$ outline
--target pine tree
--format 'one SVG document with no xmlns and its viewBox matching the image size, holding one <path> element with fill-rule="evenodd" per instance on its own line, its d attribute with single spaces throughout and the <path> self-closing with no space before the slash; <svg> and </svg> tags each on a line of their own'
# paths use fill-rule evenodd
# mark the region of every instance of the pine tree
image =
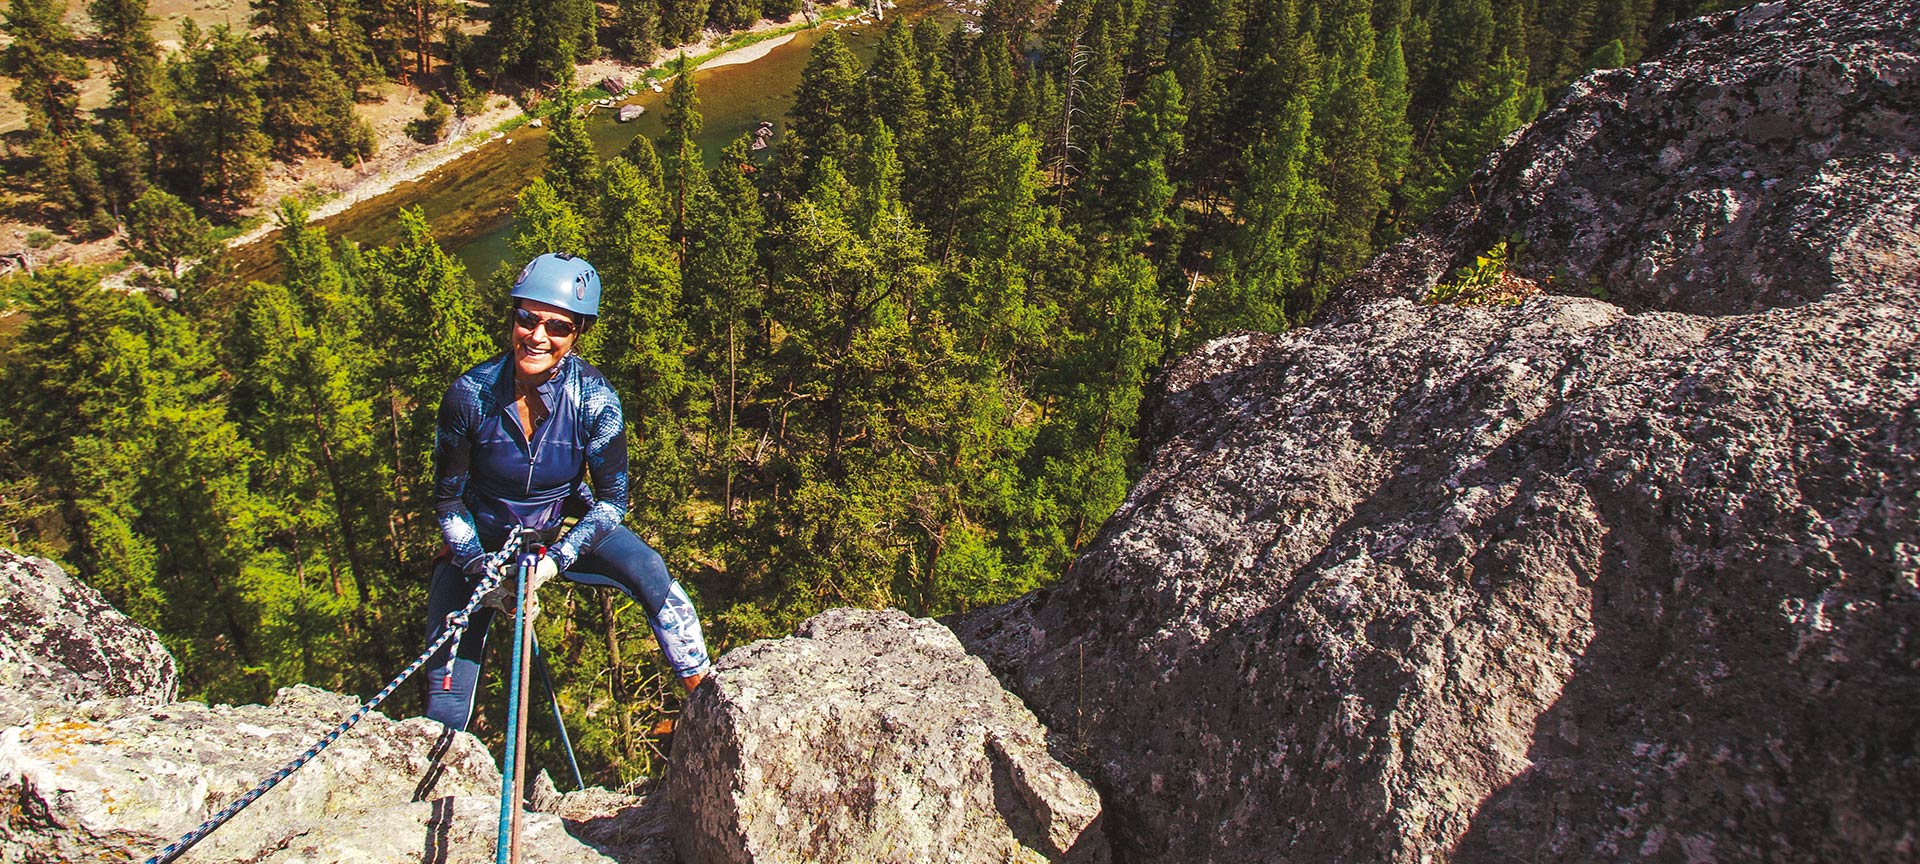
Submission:
<svg viewBox="0 0 1920 864">
<path fill-rule="evenodd" d="M 761 16 L 760 0 L 712 0 L 708 13 L 707 25 L 722 32 L 745 28 L 754 24 Z"/>
<path fill-rule="evenodd" d="M 1135 31 L 1128 67 L 1137 75 L 1149 74 L 1165 67 L 1172 41 L 1172 29 L 1176 4 L 1175 0 L 1145 0 L 1139 25 Z"/>
<path fill-rule="evenodd" d="M 664 187 L 663 171 L 654 141 L 643 136 L 636 136 L 620 151 L 619 156 L 632 164 L 639 173 L 641 177 L 657 195 L 664 195 Z"/>
<path fill-rule="evenodd" d="M 576 62 L 590 58 L 596 49 L 598 6 L 591 0 L 502 0 L 491 7 L 488 34 L 494 56 L 493 69 L 496 75 L 520 75 L 526 84 L 534 87 L 571 86 Z"/>
<path fill-rule="evenodd" d="M 261 186 L 270 139 L 261 130 L 265 107 L 256 90 L 258 80 L 254 65 L 259 48 L 249 37 L 222 24 L 203 35 L 189 24 L 183 26 L 183 59 L 169 69 L 181 95 L 179 139 L 168 147 L 167 171 L 183 180 L 176 188 L 185 188 L 203 209 L 230 213 L 249 203 L 252 195 Z"/>
<path fill-rule="evenodd" d="M 527 74 L 527 57 L 534 49 L 537 34 L 536 3 L 532 0 L 500 0 L 489 5 L 485 45 L 490 59 L 489 70 L 495 78 L 512 74 Z M 539 84 L 538 78 L 528 83 Z M 570 50 L 566 59 L 571 62 Z"/>
<path fill-rule="evenodd" d="M 399 7 L 384 4 L 383 0 L 318 0 L 326 51 L 330 64 L 348 90 L 350 101 L 357 101 L 362 89 L 383 80 L 382 66 L 375 59 L 372 30 L 384 19 L 390 20 Z M 397 64 L 400 54 L 397 47 L 386 54 Z"/>
<path fill-rule="evenodd" d="M 126 244 L 132 249 L 134 259 L 143 264 L 166 268 L 171 278 L 178 280 L 186 263 L 209 255 L 214 249 L 210 223 L 198 216 L 182 200 L 154 186 L 134 202 L 128 211 Z"/>
<path fill-rule="evenodd" d="M 1525 85 L 1526 73 L 1525 61 L 1501 52 L 1496 63 L 1471 79 L 1460 82 L 1449 99 L 1455 108 L 1445 117 L 1421 158 L 1409 191 L 1406 220 L 1416 222 L 1440 207 L 1448 197 L 1460 189 L 1472 172 L 1502 139 L 1523 122 L 1532 95 Z"/>
<path fill-rule="evenodd" d="M 657 536 L 677 536 L 686 529 L 682 511 L 687 494 L 687 467 L 680 456 L 687 448 L 680 420 L 688 392 L 684 365 L 685 323 L 678 307 L 681 290 L 679 267 L 667 250 L 666 216 L 656 192 L 631 164 L 617 159 L 608 164 L 601 220 L 593 232 L 591 257 L 603 276 L 602 331 L 596 349 L 620 396 L 628 419 L 634 520 Z"/>
<path fill-rule="evenodd" d="M 266 514 L 246 489 L 252 453 L 225 418 L 220 373 L 205 332 L 140 298 L 103 290 L 91 271 L 47 268 L 23 285 L 30 352 L 19 341 L 7 350 L 0 385 L 19 414 L 9 446 L 49 482 L 66 528 L 68 562 L 117 606 L 154 630 L 182 662 L 185 693 L 257 699 L 265 695 L 260 676 L 249 671 L 260 666 L 256 598 L 249 595 L 257 537 L 253 526 Z"/>
<path fill-rule="evenodd" d="M 254 285 L 239 310 L 234 361 L 239 369 L 232 414 L 263 452 L 256 487 L 289 517 L 274 530 L 273 541 L 297 571 L 308 566 L 328 574 L 323 585 L 316 580 L 296 609 L 276 612 L 302 653 L 281 660 L 304 677 L 327 675 L 327 668 L 304 668 L 314 648 L 306 644 L 308 633 L 329 633 L 380 666 L 389 663 L 380 616 L 380 598 L 391 589 L 403 552 L 390 529 L 395 502 L 373 434 L 373 354 L 364 350 L 367 300 L 353 273 L 330 247 L 325 232 L 307 223 L 304 208 L 288 202 L 276 214 L 283 225 L 279 249 L 286 285 Z"/>
<path fill-rule="evenodd" d="M 830 156 L 816 166 L 816 183 L 792 208 L 792 219 L 784 224 L 770 303 L 786 336 L 772 362 L 773 388 L 794 395 L 779 409 L 772 495 L 769 560 L 755 567 L 771 585 L 775 624 L 795 620 L 827 604 L 887 605 L 909 595 L 909 586 L 925 580 L 933 521 L 913 506 L 931 493 L 923 476 L 933 466 L 930 430 L 942 422 L 941 378 L 952 338 L 936 319 L 916 314 L 917 300 L 925 297 L 932 275 L 919 251 L 923 242 L 908 222 L 881 218 L 870 236 L 855 228 L 853 212 L 900 213 L 898 202 L 864 201 Z"/>
<path fill-rule="evenodd" d="M 1162 350 L 1155 337 L 1164 313 L 1150 264 L 1136 255 L 1121 255 L 1102 262 L 1087 283 L 1070 343 L 1062 347 L 1063 365 L 1051 387 L 1055 395 L 1046 425 L 1040 430 L 1032 452 L 1040 482 L 1055 495 L 1065 548 L 1059 561 L 1079 550 L 1124 498 L 1129 482 L 1129 461 L 1135 451 L 1132 432 L 1150 365 Z"/>
<path fill-rule="evenodd" d="M 910 31 L 896 19 L 888 28 L 882 38 L 866 79 L 868 83 L 867 100 L 869 114 L 882 120 L 895 134 L 903 151 L 910 153 L 920 147 L 928 131 L 928 115 L 919 62 L 913 51 Z"/>
<path fill-rule="evenodd" d="M 1197 292 L 1192 306 L 1189 342 L 1196 342 L 1242 328 L 1273 332 L 1309 315 L 1313 305 L 1304 267 L 1307 226 L 1318 219 L 1315 210 L 1325 200 L 1312 179 L 1311 115 L 1306 94 L 1298 94 L 1290 101 L 1265 139 L 1257 143 L 1245 159 L 1251 167 L 1246 181 L 1236 188 L 1235 209 L 1241 220 L 1226 249 L 1228 264 L 1206 290 Z"/>
<path fill-rule="evenodd" d="M 137 402 L 130 401 L 144 347 L 131 332 L 138 326 L 134 299 L 101 289 L 92 271 L 52 267 L 41 269 L 19 289 L 26 321 L 18 338 L 9 342 L 0 369 L 11 416 L 8 449 L 48 486 L 67 536 L 66 560 L 122 609 L 140 621 L 154 621 L 163 603 L 155 581 L 153 543 L 135 533 L 132 524 L 137 515 L 135 487 L 143 454 Z"/>
<path fill-rule="evenodd" d="M 673 0 L 664 4 L 661 18 L 663 42 L 672 45 L 683 45 L 698 41 L 703 26 L 708 19 L 709 0 Z"/>
<path fill-rule="evenodd" d="M 665 130 L 657 145 L 665 189 L 672 198 L 669 211 L 671 235 L 676 239 L 679 259 L 684 261 L 686 243 L 683 225 L 690 190 L 704 183 L 702 155 L 695 140 L 703 125 L 696 84 L 684 52 L 675 63 L 676 73 L 669 88 L 664 120 Z"/>
<path fill-rule="evenodd" d="M 1128 108 L 1123 125 L 1111 148 L 1101 152 L 1094 169 L 1098 177 L 1097 194 L 1087 202 L 1107 229 L 1113 232 L 1125 249 L 1144 243 L 1150 233 L 1166 223 L 1174 191 L 1166 166 L 1185 146 L 1181 130 L 1186 120 L 1180 88 L 1173 74 L 1168 72 L 1151 77 L 1138 103 Z"/>
<path fill-rule="evenodd" d="M 1387 196 L 1380 177 L 1383 114 L 1377 89 L 1370 75 L 1376 37 L 1371 28 L 1371 4 L 1363 0 L 1345 0 L 1325 8 L 1323 83 L 1314 107 L 1312 134 L 1319 150 L 1315 166 L 1317 186 L 1326 199 L 1310 232 L 1304 276 L 1314 293 L 1316 305 L 1331 285 L 1359 266 L 1371 250 L 1372 231 Z"/>
<path fill-rule="evenodd" d="M 583 220 L 591 222 L 598 204 L 601 185 L 601 160 L 586 129 L 585 119 L 579 111 L 577 98 L 569 91 L 562 91 L 549 120 L 551 129 L 547 152 L 548 164 L 543 177 L 563 202 L 579 211 Z"/>
<path fill-rule="evenodd" d="M 470 79 L 470 72 L 474 67 L 476 55 L 472 39 L 457 25 L 449 23 L 442 33 L 447 59 L 448 92 L 457 115 L 463 117 L 471 116 L 483 110 L 484 104 Z"/>
<path fill-rule="evenodd" d="M 1 27 L 13 40 L 0 54 L 0 72 L 18 81 L 12 96 L 25 110 L 29 137 L 29 151 L 36 161 L 37 186 L 73 227 L 92 233 L 102 233 L 111 228 L 112 218 L 106 211 L 107 196 L 92 157 L 92 134 L 79 116 L 77 83 L 87 76 L 71 31 L 61 20 L 65 5 L 48 0 L 14 0 Z"/>
<path fill-rule="evenodd" d="M 1603 45 L 1591 54 L 1586 64 L 1589 69 L 1609 69 L 1618 68 L 1625 65 L 1625 49 L 1620 40 L 1616 39 Z"/>
<path fill-rule="evenodd" d="M 514 214 L 514 227 L 509 240 L 515 260 L 526 261 L 546 252 L 562 252 L 577 254 L 586 247 L 587 223 L 582 214 L 559 196 L 553 187 L 544 180 L 535 180 L 517 196 Z M 506 282 L 510 282 L 517 269 L 502 262 Z"/>
<path fill-rule="evenodd" d="M 658 3 L 654 0 L 616 0 L 614 21 L 615 39 L 613 46 L 616 55 L 629 62 L 644 65 L 651 63 L 655 52 L 659 49 L 660 27 Z"/>
<path fill-rule="evenodd" d="M 260 44 L 268 59 L 261 90 L 264 113 L 262 128 L 271 136 L 277 153 L 284 158 L 310 153 L 321 153 L 345 164 L 371 154 L 371 134 L 354 113 L 353 88 L 337 71 L 328 41 L 318 34 L 322 11 L 313 0 L 253 0 L 253 26 L 264 29 Z"/>
<path fill-rule="evenodd" d="M 751 361 L 743 355 L 761 311 L 763 277 L 756 246 L 764 221 L 757 188 L 747 172 L 753 168 L 745 135 L 727 148 L 708 185 L 701 187 L 688 204 L 685 227 L 690 241 L 685 263 L 683 296 L 694 331 L 692 369 L 712 395 L 713 408 L 707 427 L 722 484 L 722 511 L 730 523 L 735 517 L 734 477 L 742 454 L 737 421 L 743 394 L 742 366 Z"/>
<path fill-rule="evenodd" d="M 812 144 L 814 148 L 802 154 L 800 161 L 810 162 L 825 154 L 842 160 L 847 154 L 826 149 L 823 143 L 846 136 L 850 132 L 851 114 L 861 97 L 861 64 L 835 33 L 829 31 L 814 47 L 795 92 L 795 104 L 790 113 L 791 133 Z"/>
<path fill-rule="evenodd" d="M 153 139 L 166 135 L 171 130 L 172 108 L 161 66 L 159 50 L 151 31 L 152 23 L 145 0 L 92 0 L 88 6 L 89 15 L 100 29 L 102 43 L 113 65 L 114 105 L 124 113 L 128 128 L 135 138 Z"/>
<path fill-rule="evenodd" d="M 494 351 L 492 336 L 499 320 L 459 261 L 446 253 L 433 239 L 425 215 L 416 207 L 401 210 L 399 242 L 367 253 L 364 270 L 375 322 L 407 322 L 405 327 L 379 326 L 367 328 L 365 339 L 376 359 L 373 373 L 381 389 L 373 397 L 380 456 L 393 480 L 398 526 L 420 525 L 432 510 L 430 458 L 439 400 L 449 381 Z M 400 535 L 402 540 L 413 540 L 411 534 L 437 532 L 430 526 Z M 422 543 L 402 548 L 422 548 Z"/>
<path fill-rule="evenodd" d="M 1378 101 L 1378 121 L 1379 143 L 1378 172 L 1381 185 L 1389 191 L 1397 189 L 1404 178 L 1411 162 L 1412 130 L 1407 114 L 1411 100 L 1408 71 L 1403 52 L 1400 31 L 1397 26 L 1380 33 L 1368 75 L 1373 79 Z M 1375 246 L 1382 246 L 1391 241 L 1398 232 L 1389 208 L 1382 210 L 1374 232 Z"/>
</svg>

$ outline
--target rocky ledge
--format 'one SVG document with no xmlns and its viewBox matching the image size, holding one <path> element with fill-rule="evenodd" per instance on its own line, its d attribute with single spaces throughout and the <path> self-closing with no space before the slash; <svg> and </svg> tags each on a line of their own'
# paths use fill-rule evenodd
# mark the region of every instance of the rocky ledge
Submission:
<svg viewBox="0 0 1920 864">
<path fill-rule="evenodd" d="M 807 622 L 794 638 L 757 643 L 727 655 L 683 716 L 670 772 L 673 786 L 642 797 L 595 788 L 560 796 L 542 774 L 531 791 L 524 846 L 529 864 L 719 862 L 1109 861 L 1098 794 L 1051 752 L 1045 730 L 943 626 L 896 612 L 833 610 Z M 149 631 L 132 623 L 52 563 L 0 550 L 0 652 L 9 675 L 0 696 L 0 862 L 141 861 L 193 828 L 334 727 L 359 704 L 351 697 L 304 687 L 283 689 L 271 706 L 230 706 L 171 701 L 178 686 L 172 659 Z M 193 849 L 192 862 L 476 862 L 494 861 L 500 776 L 492 757 L 476 739 L 421 718 L 398 721 L 374 714 Z"/>
<path fill-rule="evenodd" d="M 51 562 L 0 550 L 0 665 L 7 676 L 0 689 L 0 862 L 140 861 L 177 839 L 316 741 L 359 706 L 355 698 L 304 687 L 286 689 L 268 706 L 217 706 L 171 701 L 178 687 L 173 660 L 151 632 L 133 623 Z M 493 861 L 500 775 L 490 754 L 470 734 L 453 734 L 428 719 L 392 720 L 374 712 L 317 758 L 195 847 L 185 860 L 196 862 L 438 862 Z M 590 789 L 587 793 L 541 795 L 542 812 L 527 816 L 527 861 L 652 863 L 673 861 L 660 818 L 662 802 Z"/>
</svg>

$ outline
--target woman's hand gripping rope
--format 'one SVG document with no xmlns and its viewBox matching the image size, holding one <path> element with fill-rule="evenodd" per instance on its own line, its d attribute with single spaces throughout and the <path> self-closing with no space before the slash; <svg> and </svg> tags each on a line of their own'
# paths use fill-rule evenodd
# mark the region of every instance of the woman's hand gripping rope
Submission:
<svg viewBox="0 0 1920 864">
<path fill-rule="evenodd" d="M 482 569 L 483 579 L 474 589 L 482 604 L 504 612 L 513 612 L 517 581 L 508 577 L 522 564 L 521 558 L 530 556 L 535 558 L 528 571 L 527 596 L 533 596 L 541 586 L 558 575 L 557 565 L 541 546 L 531 544 L 537 536 L 528 532 L 516 532 L 503 549 L 488 556 Z"/>
</svg>

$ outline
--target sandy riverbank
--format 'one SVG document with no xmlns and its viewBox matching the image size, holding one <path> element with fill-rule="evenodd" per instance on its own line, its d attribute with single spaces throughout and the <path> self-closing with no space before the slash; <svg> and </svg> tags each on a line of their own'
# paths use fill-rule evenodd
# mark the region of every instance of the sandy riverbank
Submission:
<svg viewBox="0 0 1920 864">
<path fill-rule="evenodd" d="M 708 69 L 748 63 L 763 58 L 775 49 L 793 40 L 797 34 L 789 33 L 784 35 L 735 50 L 715 57 L 700 65 L 697 69 Z"/>
<path fill-rule="evenodd" d="M 402 184 L 419 181 L 429 173 L 485 146 L 496 146 L 509 138 L 480 131 L 449 135 L 441 144 L 424 147 L 405 137 L 403 126 L 397 137 L 379 128 L 382 150 L 365 168 L 355 170 L 356 177 L 329 185 L 330 196 L 310 210 L 310 218 L 316 221 L 335 215 L 394 190 Z M 798 33 L 787 33 L 713 57 L 696 68 L 707 69 L 754 62 L 792 40 Z M 586 84 L 611 77 L 638 82 L 650 68 L 604 59 L 577 67 L 575 80 Z M 525 113 L 515 104 L 490 96 L 497 108 L 467 121 L 466 130 L 493 130 Z M 696 56 L 710 50 L 717 39 L 711 35 L 699 42 L 660 51 L 655 60 L 660 65 L 679 53 Z M 238 248 L 269 236 L 278 226 L 269 222 L 228 241 L 229 248 Z M 792 26 L 792 22 L 777 22 L 764 19 L 751 29 L 726 34 L 718 39 Z M 314 172 L 327 172 L 327 164 L 292 165 L 288 175 L 310 179 Z M 272 182 L 263 200 L 278 200 L 280 196 L 300 191 L 296 188 L 275 191 Z"/>
</svg>

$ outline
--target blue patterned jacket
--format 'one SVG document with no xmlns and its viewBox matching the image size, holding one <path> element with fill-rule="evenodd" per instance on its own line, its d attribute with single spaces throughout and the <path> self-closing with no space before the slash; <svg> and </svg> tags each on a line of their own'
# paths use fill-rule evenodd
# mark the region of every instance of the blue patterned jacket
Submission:
<svg viewBox="0 0 1920 864">
<path fill-rule="evenodd" d="M 511 357 L 504 354 L 474 366 L 454 381 L 441 402 L 434 453 L 436 513 L 443 537 L 453 551 L 453 562 L 474 573 L 488 549 L 499 548 L 512 528 L 521 524 L 546 533 L 560 524 L 569 498 L 585 503 L 585 514 L 548 552 L 562 572 L 593 548 L 619 525 L 628 507 L 628 462 L 621 403 L 604 375 L 571 353 L 538 392 L 549 413 L 528 442 L 515 413 Z"/>
</svg>

